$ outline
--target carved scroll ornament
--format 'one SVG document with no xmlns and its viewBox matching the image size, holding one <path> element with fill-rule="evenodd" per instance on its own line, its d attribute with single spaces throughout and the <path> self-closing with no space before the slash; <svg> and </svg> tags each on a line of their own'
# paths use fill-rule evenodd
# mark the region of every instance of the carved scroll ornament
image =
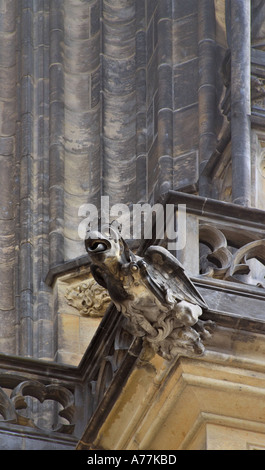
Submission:
<svg viewBox="0 0 265 470">
<path fill-rule="evenodd" d="M 200 226 L 200 232 L 199 236 L 200 242 L 208 247 L 211 251 L 206 255 L 202 256 L 201 261 L 201 273 L 206 276 L 240 283 L 249 284 L 249 282 L 243 280 L 239 275 L 252 274 L 254 279 L 255 279 L 250 266 L 247 262 L 251 259 L 255 259 L 265 266 L 265 239 L 249 241 L 238 248 L 228 246 L 227 238 L 223 232 L 215 227 L 207 224 Z M 264 275 L 256 282 L 256 286 L 265 288 Z M 238 235 L 235 231 L 232 235 L 230 234 L 231 243 L 234 245 Z"/>
<path fill-rule="evenodd" d="M 111 298 L 116 307 L 128 320 L 129 330 L 134 336 L 141 337 L 152 347 L 154 351 L 166 359 L 171 360 L 180 354 L 185 355 L 195 355 L 204 353 L 204 341 L 209 335 L 211 324 L 200 319 L 203 312 L 207 307 L 202 297 L 188 277 L 179 261 L 164 248 L 155 246 L 149 247 L 143 257 L 137 256 L 130 250 L 118 231 L 111 228 L 104 234 L 97 232 L 88 232 L 86 240 L 86 248 L 89 256 L 91 272 L 97 282 L 108 291 Z"/>
</svg>

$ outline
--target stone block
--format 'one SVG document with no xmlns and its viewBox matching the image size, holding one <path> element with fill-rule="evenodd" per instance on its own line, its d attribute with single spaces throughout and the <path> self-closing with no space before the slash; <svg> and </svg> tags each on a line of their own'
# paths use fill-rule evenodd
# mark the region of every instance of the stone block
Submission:
<svg viewBox="0 0 265 470">
<path fill-rule="evenodd" d="M 198 20 L 197 15 L 192 15 L 184 18 L 183 19 L 174 21 L 172 26 L 173 36 L 173 42 L 172 46 L 173 54 L 173 64 L 176 65 L 193 59 L 198 56 Z"/>
<path fill-rule="evenodd" d="M 50 103 L 60 101 L 58 102 L 63 101 L 64 95 L 64 73 L 62 64 L 58 63 L 54 63 L 50 65 L 49 72 L 49 76 L 50 84 L 49 89 L 50 99 Z"/>
<path fill-rule="evenodd" d="M 91 36 L 96 35 L 100 28 L 100 2 L 97 0 L 90 8 L 90 34 Z"/>
<path fill-rule="evenodd" d="M 159 157 L 164 156 L 172 156 L 173 141 L 172 120 L 173 114 L 171 109 L 164 108 L 159 110 L 158 115 L 158 153 Z"/>
<path fill-rule="evenodd" d="M 100 65 L 96 70 L 91 73 L 91 86 L 90 91 L 91 95 L 90 97 L 90 101 L 91 109 L 95 107 L 99 104 L 100 100 L 101 84 L 101 70 Z"/>
<path fill-rule="evenodd" d="M 175 158 L 174 157 L 173 174 L 173 183 L 174 189 L 176 189 L 191 186 L 197 183 L 198 179 L 198 152 L 194 151 L 187 154 L 181 155 Z"/>
<path fill-rule="evenodd" d="M 146 78 L 147 82 L 147 106 L 149 106 L 158 87 L 157 66 L 158 68 L 157 55 L 157 48 L 156 48 L 147 66 Z"/>
<path fill-rule="evenodd" d="M 1 3 L 0 10 L 0 31 L 1 31 L 5 33 L 11 33 L 15 30 L 16 24 L 16 5 L 15 1 L 11 1 L 5 0 Z"/>
<path fill-rule="evenodd" d="M 104 117 L 103 126 L 105 137 L 112 140 L 123 141 L 132 138 L 135 134 L 135 116 L 136 104 L 135 93 L 129 95 L 125 95 L 118 98 L 116 95 L 108 94 L 106 91 L 104 94 Z"/>
<path fill-rule="evenodd" d="M 16 314 L 14 309 L 8 310 L 3 310 L 0 306 L 0 320 L 1 324 L 0 337 L 0 351 L 4 352 L 8 352 L 8 350 L 10 354 L 14 354 L 15 348 L 15 336 L 14 331 L 15 333 Z M 9 346 L 5 349 L 3 345 Z M 8 341 L 10 341 L 10 345 L 8 345 Z"/>
<path fill-rule="evenodd" d="M 87 73 L 79 74 L 75 74 L 66 72 L 64 75 L 64 97 L 65 106 L 69 108 L 74 111 L 80 112 L 88 110 L 90 106 L 90 77 Z"/>
<path fill-rule="evenodd" d="M 96 284 L 88 269 L 84 267 L 77 273 L 73 272 L 65 275 L 58 278 L 54 287 L 54 298 L 56 298 L 55 309 L 58 316 L 58 347 L 57 356 L 61 362 L 77 365 L 93 337 L 100 323 L 102 317 L 109 303 L 109 298 L 106 291 Z"/>
<path fill-rule="evenodd" d="M 178 110 L 173 113 L 174 133 L 174 156 L 178 156 L 185 153 L 196 150 L 198 147 L 198 104 L 196 103 L 188 107 Z"/>
<path fill-rule="evenodd" d="M 14 202 L 11 196 L 14 183 L 14 169 L 12 160 L 12 156 L 0 156 L 0 186 L 1 190 L 0 197 L 1 204 L 0 205 L 0 219 L 8 220 L 13 218 L 14 214 Z"/>
<path fill-rule="evenodd" d="M 101 320 L 100 318 L 92 318 L 80 317 L 80 340 L 79 338 L 80 344 L 80 354 L 83 355 L 88 347 L 88 346 L 92 340 L 100 324 Z"/>
<path fill-rule="evenodd" d="M 69 345 L 71 345 L 71 353 L 80 354 L 79 345 L 79 334 L 80 330 L 79 321 L 79 316 L 74 314 L 65 314 L 58 312 L 58 350 L 65 350 L 69 352 Z"/>
<path fill-rule="evenodd" d="M 7 68 L 3 67 L 0 63 L 0 98 L 3 99 L 10 99 L 15 98 L 16 92 L 16 69 L 15 65 L 11 67 Z"/>
<path fill-rule="evenodd" d="M 148 64 L 150 60 L 154 51 L 154 19 L 153 16 L 150 22 L 147 27 L 146 34 L 146 61 Z"/>
<path fill-rule="evenodd" d="M 184 2 L 179 2 L 179 0 L 173 0 L 173 10 L 174 18 L 177 19 L 183 18 L 194 14 L 194 11 L 197 11 L 198 4 L 198 0 L 187 0 Z"/>
<path fill-rule="evenodd" d="M 191 105 L 198 102 L 199 75 L 198 74 L 198 60 L 194 58 L 194 60 L 181 64 L 174 68 L 174 109 L 177 110 Z"/>
<path fill-rule="evenodd" d="M 159 89 L 158 94 L 158 108 L 160 109 L 164 108 L 168 108 L 172 109 L 173 105 L 172 101 L 173 97 L 172 76 L 172 69 L 170 65 L 166 64 L 163 64 L 159 66 L 158 71 Z"/>
<path fill-rule="evenodd" d="M 0 302 L 0 311 L 9 311 L 14 309 L 14 301 L 15 303 L 14 294 L 14 279 L 15 275 L 14 270 L 14 261 L 8 263 L 0 264 L 0 283 L 2 291 Z"/>
<path fill-rule="evenodd" d="M 0 133 L 3 137 L 7 137 L 15 135 L 16 131 L 16 101 L 13 99 L 9 100 L 1 100 L 0 103 Z"/>
<path fill-rule="evenodd" d="M 146 33 L 144 30 L 140 30 L 136 32 L 136 62 L 137 68 L 145 67 L 146 63 Z"/>
<path fill-rule="evenodd" d="M 224 450 L 228 451 L 235 450 L 265 450 L 265 436 L 264 432 L 257 432 L 249 430 L 228 426 L 208 423 L 206 426 L 206 450 L 218 450 L 216 451 Z M 235 427 L 237 423 L 235 421 L 234 425 Z"/>
<path fill-rule="evenodd" d="M 108 57 L 104 55 L 102 58 L 103 76 L 103 85 L 104 91 L 115 95 L 120 96 L 132 93 L 135 91 L 135 55 L 128 58 L 119 60 Z"/>
<path fill-rule="evenodd" d="M 15 41 L 16 32 L 7 35 L 0 31 L 0 65 L 7 68 L 12 67 L 15 65 L 16 61 L 16 53 L 15 55 L 16 47 L 16 39 Z"/>
<path fill-rule="evenodd" d="M 79 42 L 73 42 L 70 40 L 65 41 L 65 63 L 65 70 L 70 73 L 79 73 L 90 72 L 94 70 L 98 67 L 99 63 L 100 55 L 100 40 L 99 33 L 91 38 L 86 39 Z"/>
<path fill-rule="evenodd" d="M 14 248 L 15 244 L 15 219 L 9 220 L 0 220 L 0 264 L 12 264 L 15 259 L 15 252 Z"/>
<path fill-rule="evenodd" d="M 157 7 L 156 2 L 152 0 L 147 0 L 146 3 L 146 19 L 147 25 L 150 22 L 151 18 L 153 15 Z"/>
<path fill-rule="evenodd" d="M 77 40 L 81 41 L 88 38 L 90 33 L 90 18 L 91 18 L 89 5 L 88 2 L 79 2 L 75 4 L 71 1 L 72 2 L 64 2 L 65 24 L 64 22 L 65 30 L 65 36 L 69 42 Z"/>
<path fill-rule="evenodd" d="M 157 27 L 157 33 L 159 40 L 156 40 L 155 44 L 158 44 L 158 60 L 159 64 L 167 64 L 172 65 L 172 39 L 171 41 L 172 33 L 172 23 L 171 19 L 164 18 L 159 20 Z"/>
<path fill-rule="evenodd" d="M 62 30 L 58 29 L 55 29 L 50 31 L 50 65 L 56 64 L 63 63 L 63 38 L 64 38 Z"/>
<path fill-rule="evenodd" d="M 0 136 L 0 157 L 3 156 L 8 156 L 13 155 L 15 148 L 15 138 L 14 136 L 10 136 L 4 137 L 5 136 Z"/>
<path fill-rule="evenodd" d="M 33 429 L 28 427 L 27 428 L 19 426 L 11 425 L 8 423 L 1 424 L 0 433 L 0 449 L 5 450 L 75 450 L 76 444 L 76 439 L 58 436 L 56 436 L 52 433 Z"/>
</svg>

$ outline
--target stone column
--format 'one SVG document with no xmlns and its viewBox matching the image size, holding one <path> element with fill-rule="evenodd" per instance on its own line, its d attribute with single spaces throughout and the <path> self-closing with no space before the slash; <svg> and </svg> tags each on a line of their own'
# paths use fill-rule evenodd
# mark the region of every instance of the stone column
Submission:
<svg viewBox="0 0 265 470">
<path fill-rule="evenodd" d="M 16 320 L 14 308 L 14 265 L 16 257 L 15 246 L 15 223 L 16 205 L 18 193 L 18 188 L 16 183 L 17 171 L 15 148 L 16 122 L 16 6 L 16 0 L 11 0 L 8 2 L 2 2 L 0 9 L 1 22 L 0 27 L 0 321 L 1 325 L 0 334 L 0 350 L 12 354 L 16 353 L 16 347 L 15 342 L 16 330 L 15 328 Z"/>
<path fill-rule="evenodd" d="M 158 82 L 157 103 L 157 109 L 153 112 L 157 112 L 158 153 L 158 168 L 157 187 L 155 193 L 155 202 L 158 197 L 172 188 L 173 176 L 173 96 L 172 77 L 173 77 L 172 66 L 172 1 L 167 1 L 159 0 L 157 10 L 157 41 L 158 54 L 157 77 Z"/>
<path fill-rule="evenodd" d="M 103 194 L 110 197 L 110 205 L 118 203 L 129 203 L 135 201 L 136 193 L 136 107 L 135 72 L 136 61 L 135 54 L 136 41 L 135 16 L 135 0 L 125 2 L 121 0 L 103 0 L 102 23 L 102 92 L 103 96 L 102 115 L 102 149 L 103 161 L 102 186 Z"/>
<path fill-rule="evenodd" d="M 147 195 L 147 146 L 146 123 L 146 61 L 147 43 L 145 8 L 145 2 L 142 0 L 136 0 L 136 68 L 135 75 L 136 97 L 136 202 L 141 202 L 146 201 Z"/>
<path fill-rule="evenodd" d="M 18 105 L 18 114 L 17 125 L 18 129 L 17 138 L 17 152 L 20 171 L 19 176 L 20 180 L 18 234 L 19 257 L 18 278 L 18 293 L 20 301 L 18 306 L 19 338 L 18 351 L 20 355 L 27 356 L 32 356 L 33 352 L 33 323 L 34 319 L 33 306 L 33 275 L 32 268 L 34 247 L 33 220 L 33 212 L 34 194 L 33 175 L 34 171 L 33 162 L 33 105 L 34 81 L 33 56 L 33 12 L 31 7 L 24 0 L 18 3 L 18 30 L 17 34 L 18 40 L 18 80 L 17 84 L 19 100 Z"/>
<path fill-rule="evenodd" d="M 251 19 L 250 0 L 232 0 L 231 3 L 231 132 L 232 154 L 232 172 L 233 176 L 232 191 L 233 202 L 242 205 L 250 206 L 251 196 L 251 176 L 250 121 L 251 108 L 250 99 L 250 65 L 251 58 L 250 25 Z"/>
<path fill-rule="evenodd" d="M 23 0 L 16 3 L 17 23 L 17 42 L 13 42 L 17 49 L 17 131 L 16 135 L 17 169 L 18 167 L 16 186 L 19 190 L 17 200 L 17 245 L 18 257 L 16 267 L 16 280 L 17 336 L 16 353 L 23 356 L 29 356 L 40 357 L 44 359 L 53 357 L 54 348 L 53 339 L 53 322 L 50 305 L 51 293 L 44 280 L 49 268 L 49 205 L 52 190 L 49 194 L 49 139 L 52 116 L 49 112 L 49 48 L 50 44 L 49 27 L 50 22 L 52 28 L 54 18 L 50 21 L 50 3 L 46 1 L 34 3 Z M 51 17 L 53 9 L 51 2 Z"/>
<path fill-rule="evenodd" d="M 98 206 L 101 188 L 100 121 L 101 106 L 100 87 L 100 0 L 79 1 L 73 0 L 67 0 L 63 2 L 64 8 L 64 149 L 65 153 L 64 168 L 64 259 L 67 260 L 75 258 L 85 253 L 84 243 L 78 236 L 78 226 L 82 219 L 78 214 L 80 206 L 87 203 L 92 203 Z"/>
<path fill-rule="evenodd" d="M 216 146 L 216 133 L 215 129 L 216 117 L 216 69 L 215 65 L 216 57 L 215 28 L 215 9 L 213 0 L 198 0 L 198 37 L 199 59 L 199 87 L 198 91 L 199 113 L 199 163 L 200 175 Z M 207 195 L 207 181 L 201 176 L 199 180 L 200 195 Z"/>
<path fill-rule="evenodd" d="M 64 13 L 62 0 L 50 0 L 50 4 L 49 33 L 50 39 L 49 76 L 49 196 L 50 200 L 49 211 L 49 262 L 51 267 L 59 263 L 63 262 L 64 258 L 64 139 L 64 59 L 63 55 L 64 37 Z"/>
</svg>

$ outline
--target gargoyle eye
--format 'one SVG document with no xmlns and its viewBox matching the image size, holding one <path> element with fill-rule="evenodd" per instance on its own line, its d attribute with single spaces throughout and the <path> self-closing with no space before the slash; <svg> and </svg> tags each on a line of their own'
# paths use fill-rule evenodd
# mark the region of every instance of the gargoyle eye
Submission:
<svg viewBox="0 0 265 470">
<path fill-rule="evenodd" d="M 90 249 L 96 252 L 100 251 L 104 251 L 108 248 L 107 247 L 104 243 L 98 242 L 97 241 L 95 242 L 91 245 Z"/>
<path fill-rule="evenodd" d="M 106 251 L 109 247 L 108 242 L 103 240 L 98 240 L 89 239 L 86 243 L 86 248 L 88 252 L 93 253 L 97 253 Z"/>
</svg>

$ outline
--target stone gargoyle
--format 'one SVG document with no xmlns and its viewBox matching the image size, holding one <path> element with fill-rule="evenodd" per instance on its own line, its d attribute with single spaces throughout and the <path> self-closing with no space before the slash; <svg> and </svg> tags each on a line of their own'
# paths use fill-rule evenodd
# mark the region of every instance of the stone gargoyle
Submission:
<svg viewBox="0 0 265 470">
<path fill-rule="evenodd" d="M 118 230 L 108 225 L 105 231 L 88 231 L 85 241 L 86 250 L 89 256 L 91 272 L 95 280 L 102 286 L 107 289 L 112 300 L 118 310 L 127 318 L 130 331 L 134 336 L 140 337 L 152 345 L 153 350 L 168 361 L 179 355 L 200 355 L 205 351 L 203 341 L 211 335 L 212 322 L 204 321 L 199 318 L 207 306 L 199 292 L 186 274 L 182 265 L 169 251 L 162 247 L 156 246 L 150 246 L 142 257 L 135 254 L 131 251 Z"/>
</svg>

